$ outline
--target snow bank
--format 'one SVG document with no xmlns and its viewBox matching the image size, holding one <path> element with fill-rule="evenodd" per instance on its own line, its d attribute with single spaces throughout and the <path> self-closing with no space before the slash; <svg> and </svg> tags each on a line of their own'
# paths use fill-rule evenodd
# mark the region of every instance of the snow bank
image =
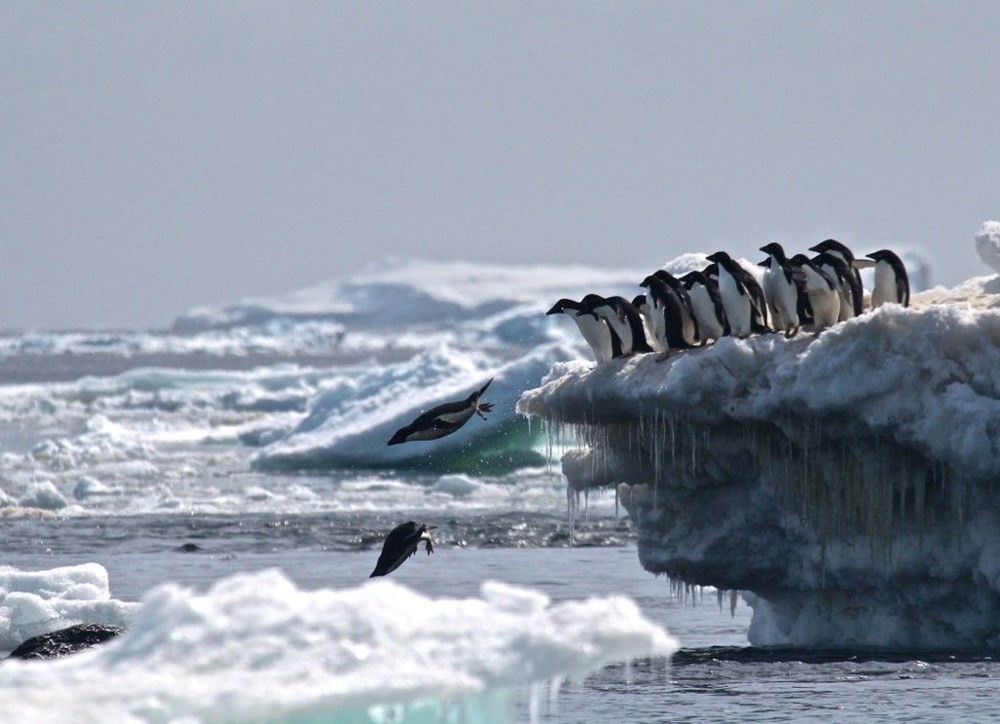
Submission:
<svg viewBox="0 0 1000 724">
<path fill-rule="evenodd" d="M 80 565 L 33 572 L 21 571 L 8 566 L 0 566 L 0 651 L 11 651 L 30 637 L 81 623 L 91 623 L 120 626 L 127 626 L 138 604 L 119 601 L 111 598 L 107 571 L 96 562 Z"/>
<path fill-rule="evenodd" d="M 864 645 L 921 648 L 1000 648 L 1000 507 L 993 489 L 1000 476 L 1000 315 L 995 278 L 981 278 L 951 290 L 934 289 L 915 296 L 911 309 L 887 306 L 815 336 L 766 335 L 744 340 L 726 338 L 704 348 L 676 354 L 660 364 L 649 354 L 596 366 L 578 361 L 557 364 L 540 387 L 523 393 L 517 410 L 547 420 L 554 437 L 582 441 L 587 447 L 564 458 L 563 465 L 573 487 L 618 483 L 620 497 L 639 529 L 641 561 L 646 568 L 688 582 L 749 591 L 756 610 L 750 639 L 755 644 Z"/>
<path fill-rule="evenodd" d="M 427 720 L 461 720 L 476 713 L 486 721 L 506 720 L 510 714 L 508 689 L 563 676 L 579 675 L 607 663 L 647 655 L 671 655 L 678 645 L 664 630 L 646 620 L 632 601 L 622 597 L 552 603 L 542 594 L 497 583 L 484 583 L 479 599 L 432 599 L 384 579 L 350 590 L 301 591 L 281 573 L 274 570 L 224 579 L 202 595 L 168 583 L 147 594 L 127 633 L 112 643 L 58 662 L 44 664 L 6 663 L 0 668 L 0 689 L 6 701 L 17 701 L 13 720 L 29 722 L 62 721 L 70 711 L 78 721 L 267 721 L 310 720 L 361 722 Z"/>
</svg>

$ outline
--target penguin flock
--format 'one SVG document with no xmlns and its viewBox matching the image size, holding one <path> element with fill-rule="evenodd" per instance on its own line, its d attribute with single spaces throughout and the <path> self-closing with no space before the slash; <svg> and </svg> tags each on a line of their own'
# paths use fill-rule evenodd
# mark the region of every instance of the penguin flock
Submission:
<svg viewBox="0 0 1000 724">
<path fill-rule="evenodd" d="M 659 269 L 639 282 L 646 292 L 629 301 L 620 296 L 604 297 L 590 293 L 580 300 L 560 299 L 548 310 L 547 315 L 563 314 L 572 318 L 599 363 L 639 353 L 658 352 L 662 360 L 673 351 L 698 347 L 725 336 L 744 338 L 756 334 L 780 332 L 791 339 L 805 326 L 817 334 L 842 321 L 861 315 L 865 310 L 864 291 L 859 269 L 874 267 L 874 287 L 869 298 L 873 309 L 886 304 L 909 305 L 909 282 L 903 261 L 892 251 L 884 248 L 857 259 L 847 246 L 832 238 L 809 248 L 814 256 L 798 253 L 789 258 L 780 243 L 772 242 L 760 248 L 768 257 L 759 264 L 765 271 L 761 282 L 724 250 L 708 255 L 709 266 L 678 277 Z"/>
</svg>

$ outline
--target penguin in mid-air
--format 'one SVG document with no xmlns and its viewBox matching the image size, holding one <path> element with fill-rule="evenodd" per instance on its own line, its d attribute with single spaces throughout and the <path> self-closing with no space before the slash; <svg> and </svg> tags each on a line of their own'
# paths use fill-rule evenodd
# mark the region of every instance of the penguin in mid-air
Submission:
<svg viewBox="0 0 1000 724">
<path fill-rule="evenodd" d="M 492 377 L 479 390 L 475 391 L 464 400 L 441 404 L 420 415 L 411 423 L 397 430 L 388 442 L 388 446 L 414 441 L 424 441 L 442 438 L 458 430 L 475 414 L 486 420 L 485 413 L 492 411 L 493 403 L 478 401 L 491 383 Z"/>
<path fill-rule="evenodd" d="M 803 287 L 811 308 L 813 329 L 816 334 L 836 324 L 839 320 L 841 307 L 841 297 L 838 289 L 833 280 L 810 259 L 803 254 L 797 254 L 789 260 L 791 265 L 796 268 L 803 279 Z"/>
<path fill-rule="evenodd" d="M 386 536 L 380 556 L 370 577 L 383 576 L 395 570 L 408 558 L 416 553 L 422 541 L 425 545 L 428 556 L 433 552 L 433 541 L 430 531 L 436 527 L 417 523 L 413 521 L 408 521 L 397 526 Z"/>
<path fill-rule="evenodd" d="M 692 312 L 695 318 L 703 346 L 710 339 L 714 341 L 730 333 L 729 323 L 722 305 L 717 281 L 706 276 L 704 272 L 696 270 L 683 275 L 679 280 L 687 290 Z"/>
<path fill-rule="evenodd" d="M 759 249 L 768 254 L 768 259 L 759 264 L 766 269 L 762 285 L 771 316 L 772 325 L 776 331 L 783 331 L 786 339 L 794 337 L 798 332 L 801 321 L 798 315 L 800 290 L 795 268 L 790 264 L 782 246 L 776 242 L 772 242 Z"/>
<path fill-rule="evenodd" d="M 764 292 L 754 277 L 747 271 L 725 251 L 719 251 L 707 257 L 709 261 L 718 263 L 720 296 L 730 324 L 732 334 L 742 338 L 754 333 L 770 332 L 767 322 L 767 308 Z"/>
<path fill-rule="evenodd" d="M 563 314 L 573 319 L 585 340 L 591 348 L 598 363 L 602 363 L 621 355 L 621 341 L 605 320 L 601 319 L 591 307 L 595 303 L 603 298 L 595 294 L 588 294 L 580 302 L 564 298 L 557 301 L 553 307 L 547 311 L 546 315 Z"/>
<path fill-rule="evenodd" d="M 630 302 L 619 296 L 611 296 L 591 304 L 586 307 L 596 312 L 598 316 L 605 320 L 621 342 L 620 349 L 620 354 L 612 356 L 627 356 L 637 353 L 654 352 L 646 340 L 642 318 L 639 312 Z"/>
<path fill-rule="evenodd" d="M 876 308 L 886 303 L 897 303 L 905 307 L 909 305 L 910 292 L 907 272 L 901 259 L 893 252 L 887 248 L 865 255 L 875 262 L 875 277 L 874 288 L 872 292 L 872 307 Z"/>
<path fill-rule="evenodd" d="M 863 287 L 859 267 L 867 267 L 870 263 L 865 260 L 857 260 L 849 247 L 834 239 L 827 239 L 809 249 L 819 254 L 828 253 L 843 260 L 851 272 L 848 282 L 850 289 L 850 301 L 853 308 L 854 316 L 860 316 L 863 311 Z"/>
</svg>

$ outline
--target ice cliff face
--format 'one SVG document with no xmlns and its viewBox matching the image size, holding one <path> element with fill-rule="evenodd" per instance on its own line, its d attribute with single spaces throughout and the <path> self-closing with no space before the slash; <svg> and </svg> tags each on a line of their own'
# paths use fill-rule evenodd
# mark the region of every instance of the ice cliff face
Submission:
<svg viewBox="0 0 1000 724">
<path fill-rule="evenodd" d="M 570 485 L 618 484 L 620 497 L 638 529 L 640 562 L 648 570 L 688 582 L 744 591 L 755 610 L 749 638 L 756 645 L 863 646 L 914 648 L 1000 648 L 1000 309 L 1000 281 L 983 277 L 950 291 L 938 288 L 917 296 L 910 310 L 889 305 L 816 336 L 804 333 L 789 341 L 775 334 L 740 340 L 731 338 L 657 362 L 653 354 L 596 365 L 577 362 L 557 364 L 539 388 L 525 392 L 517 407 L 522 413 L 547 419 L 553 435 L 580 440 L 585 447 L 563 459 Z"/>
</svg>

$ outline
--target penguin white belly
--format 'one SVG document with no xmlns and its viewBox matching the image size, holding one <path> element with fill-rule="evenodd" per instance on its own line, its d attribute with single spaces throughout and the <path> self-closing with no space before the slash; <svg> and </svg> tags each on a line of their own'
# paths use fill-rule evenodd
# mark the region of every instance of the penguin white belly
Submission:
<svg viewBox="0 0 1000 724">
<path fill-rule="evenodd" d="M 612 356 L 612 349 L 610 331 L 605 323 L 589 314 L 573 315 L 582 335 L 589 345 L 594 353 L 596 361 L 600 363 L 610 360 Z"/>
<path fill-rule="evenodd" d="M 749 335 L 751 331 L 751 305 L 748 295 L 742 294 L 737 282 L 724 268 L 720 268 L 719 279 L 719 289 L 722 303 L 728 317 L 732 334 L 739 337 L 744 337 Z"/>
<path fill-rule="evenodd" d="M 768 305 L 773 317 L 773 326 L 777 329 L 786 333 L 798 327 L 800 323 L 798 316 L 798 290 L 794 282 L 789 282 L 786 278 L 783 271 L 780 267 L 776 270 L 769 270 L 765 279 L 765 293 L 767 297 Z"/>
<path fill-rule="evenodd" d="M 839 319 L 840 311 L 840 297 L 834 288 L 832 289 L 825 278 L 811 268 L 803 268 L 806 275 L 806 289 L 813 312 L 814 322 L 814 328 L 817 333 L 836 324 Z"/>
<path fill-rule="evenodd" d="M 873 309 L 887 303 L 898 303 L 896 276 L 894 271 L 890 265 L 884 261 L 880 261 L 875 264 L 874 287 L 871 297 Z"/>
<path fill-rule="evenodd" d="M 622 354 L 630 354 L 633 350 L 633 337 L 631 327 L 628 322 L 621 319 L 618 316 L 613 310 L 607 307 L 600 307 L 597 312 L 607 323 L 610 327 L 618 336 L 621 341 Z"/>
<path fill-rule="evenodd" d="M 724 329 L 717 316 L 713 302 L 707 288 L 700 284 L 693 284 L 689 291 L 692 307 L 702 338 L 716 340 L 722 337 L 724 333 Z"/>
<path fill-rule="evenodd" d="M 476 408 L 475 405 L 470 405 L 469 407 L 455 412 L 441 414 L 437 416 L 437 419 L 450 423 L 461 425 L 468 421 L 474 413 Z"/>
<path fill-rule="evenodd" d="M 665 340 L 666 334 L 666 325 L 663 308 L 658 305 L 651 292 L 647 291 L 646 295 L 650 318 L 652 325 L 652 330 L 653 336 L 662 351 L 667 350 L 667 345 Z"/>
<path fill-rule="evenodd" d="M 650 309 L 648 302 L 640 311 L 647 340 L 652 348 L 657 352 L 662 352 L 666 350 L 660 337 L 656 334 L 654 326 L 654 319 L 653 314 Z"/>
<path fill-rule="evenodd" d="M 678 300 L 679 306 L 681 307 L 682 325 L 682 335 L 685 341 L 692 346 L 697 345 L 700 341 L 698 332 L 699 328 L 692 312 Z"/>
</svg>

